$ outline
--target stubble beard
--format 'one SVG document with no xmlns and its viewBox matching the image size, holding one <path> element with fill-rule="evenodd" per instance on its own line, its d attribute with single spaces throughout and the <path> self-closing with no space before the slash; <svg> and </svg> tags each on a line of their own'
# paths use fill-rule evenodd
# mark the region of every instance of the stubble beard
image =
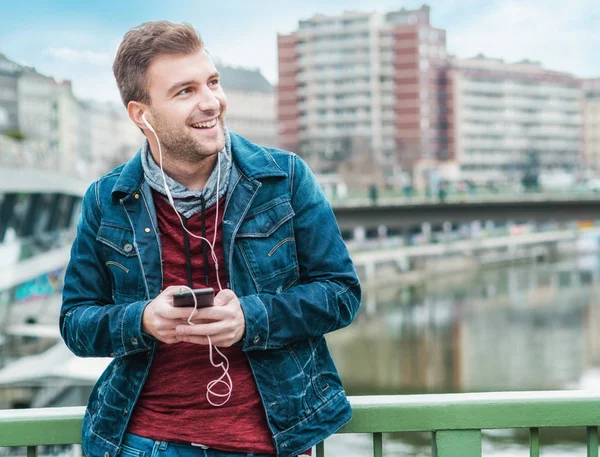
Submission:
<svg viewBox="0 0 600 457">
<path fill-rule="evenodd" d="M 217 141 L 210 141 L 210 145 L 204 144 L 199 140 L 193 137 L 190 132 L 183 131 L 159 115 L 153 113 L 155 118 L 156 130 L 162 146 L 163 155 L 171 161 L 194 163 L 215 155 L 223 149 L 225 145 L 224 130 L 224 119 L 221 114 L 217 120 L 218 128 Z"/>
</svg>

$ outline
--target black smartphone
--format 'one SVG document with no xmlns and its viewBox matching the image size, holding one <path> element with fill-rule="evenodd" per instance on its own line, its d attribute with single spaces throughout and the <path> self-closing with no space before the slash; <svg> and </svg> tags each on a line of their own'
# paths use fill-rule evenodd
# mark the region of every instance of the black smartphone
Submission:
<svg viewBox="0 0 600 457">
<path fill-rule="evenodd" d="M 207 288 L 194 289 L 191 291 L 186 288 L 181 288 L 179 292 L 173 294 L 173 305 L 176 307 L 194 307 L 194 300 L 192 293 L 196 298 L 198 308 L 213 306 L 214 296 L 214 289 L 209 287 Z"/>
</svg>

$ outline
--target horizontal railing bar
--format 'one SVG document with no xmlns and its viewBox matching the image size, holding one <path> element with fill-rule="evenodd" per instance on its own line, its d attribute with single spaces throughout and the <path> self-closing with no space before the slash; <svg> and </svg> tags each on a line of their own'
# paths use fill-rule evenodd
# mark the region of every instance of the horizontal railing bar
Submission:
<svg viewBox="0 0 600 457">
<path fill-rule="evenodd" d="M 353 408 L 353 419 L 339 431 L 346 433 L 383 433 L 390 432 L 522 428 L 598 426 L 600 422 L 600 392 L 562 391 L 522 392 L 372 396 L 351 397 L 350 402 Z M 0 410 L 0 446 L 29 446 L 80 443 L 82 422 L 84 411 L 83 407 L 13 410 Z"/>
<path fill-rule="evenodd" d="M 0 410 L 0 447 L 9 446 L 28 446 L 68 444 L 81 443 L 81 433 L 84 407 L 65 407 L 60 408 L 19 409 L 15 410 Z"/>
<path fill-rule="evenodd" d="M 531 392 L 444 394 L 409 395 L 401 396 L 364 396 L 351 398 L 353 413 L 352 421 L 342 428 L 338 433 L 363 433 L 450 430 L 491 429 L 544 427 L 587 426 L 600 424 L 600 392 L 564 391 L 537 391 Z"/>
</svg>

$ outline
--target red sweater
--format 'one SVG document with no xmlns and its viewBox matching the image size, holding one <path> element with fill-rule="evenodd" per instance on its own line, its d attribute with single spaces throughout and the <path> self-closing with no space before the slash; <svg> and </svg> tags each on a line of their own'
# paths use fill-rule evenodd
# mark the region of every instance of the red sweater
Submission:
<svg viewBox="0 0 600 457">
<path fill-rule="evenodd" d="M 210 363 L 208 346 L 182 342 L 170 345 L 159 342 L 150 371 L 132 415 L 128 428 L 128 432 L 159 441 L 191 443 L 201 444 L 218 450 L 259 454 L 275 454 L 274 446 L 259 393 L 247 358 L 239 346 L 219 348 L 228 358 L 230 366 L 229 371 L 233 384 L 232 396 L 224 406 L 214 407 L 206 399 L 207 384 L 223 375 L 222 369 L 213 367 Z M 194 288 L 210 286 L 218 292 L 214 261 L 207 246 L 208 267 L 205 271 L 203 241 L 186 234 L 172 207 L 158 194 L 154 194 L 159 229 L 161 236 L 163 263 L 163 288 L 173 285 L 188 285 Z M 222 287 L 226 285 L 226 276 L 221 234 L 224 197 L 219 204 L 218 230 L 215 251 L 219 264 L 219 277 Z M 206 210 L 204 224 L 206 231 L 206 238 L 212 242 L 215 226 L 215 205 Z M 202 214 L 198 213 L 186 221 L 186 226 L 191 233 L 202 236 Z M 225 393 L 226 387 L 219 383 L 213 388 L 216 392 Z M 220 357 L 215 351 L 213 355 L 215 363 L 221 362 Z M 190 248 L 186 251 L 186 237 Z M 192 285 L 187 281 L 191 273 Z M 213 401 L 221 401 L 213 396 Z"/>
</svg>

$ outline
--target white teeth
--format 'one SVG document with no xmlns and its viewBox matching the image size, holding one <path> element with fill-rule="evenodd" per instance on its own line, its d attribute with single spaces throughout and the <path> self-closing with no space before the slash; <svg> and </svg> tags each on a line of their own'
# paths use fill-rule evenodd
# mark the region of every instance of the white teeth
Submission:
<svg viewBox="0 0 600 457">
<path fill-rule="evenodd" d="M 199 128 L 209 128 L 215 126 L 217 122 L 217 118 L 213 120 L 208 122 L 193 124 L 192 123 L 192 127 Z"/>
</svg>

